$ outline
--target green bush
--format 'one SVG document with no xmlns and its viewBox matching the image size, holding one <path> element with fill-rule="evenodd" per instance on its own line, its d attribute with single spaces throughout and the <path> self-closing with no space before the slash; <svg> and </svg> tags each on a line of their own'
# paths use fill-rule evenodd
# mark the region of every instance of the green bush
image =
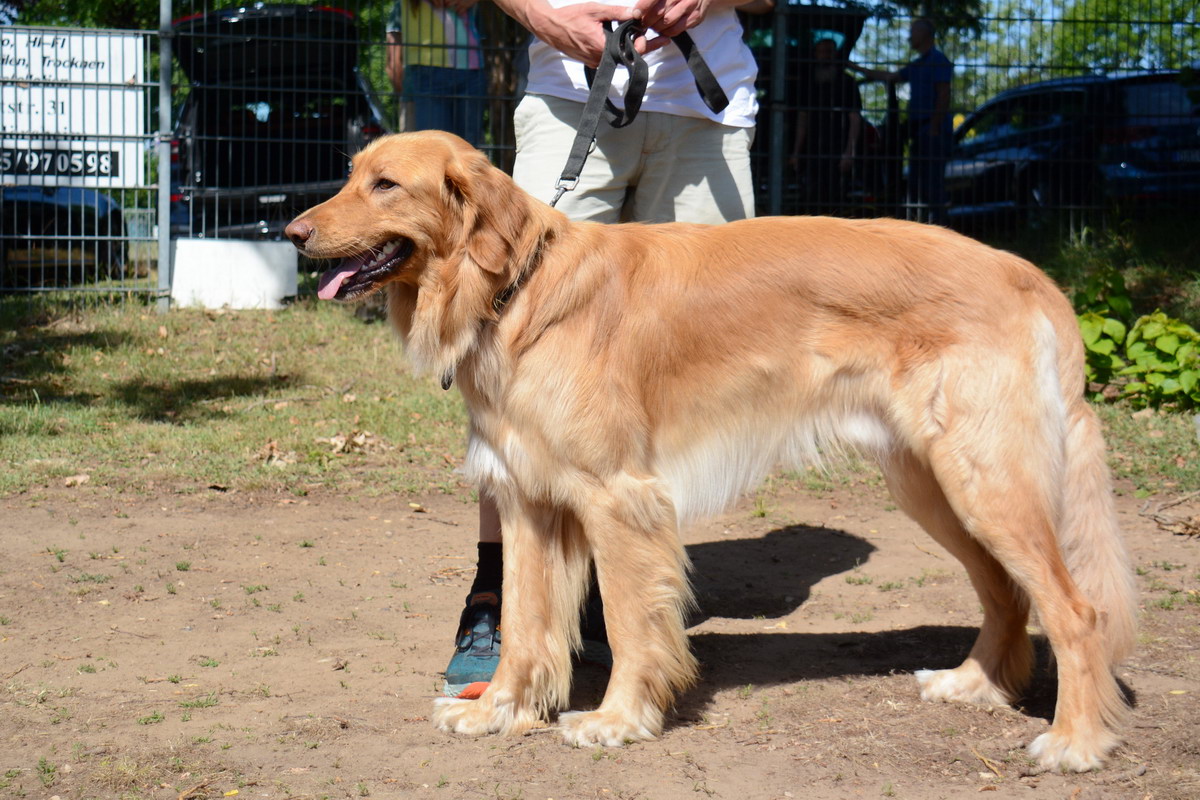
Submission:
<svg viewBox="0 0 1200 800">
<path fill-rule="evenodd" d="M 1157 311 L 1139 319 L 1130 331 L 1125 343 L 1125 353 L 1128 364 L 1117 374 L 1130 379 L 1123 387 L 1123 394 L 1139 405 L 1160 406 L 1169 404 L 1181 408 L 1192 408 L 1200 405 L 1200 333 L 1186 324 Z"/>
<path fill-rule="evenodd" d="M 1094 272 L 1074 298 L 1087 358 L 1086 373 L 1094 401 L 1119 396 L 1129 399 L 1134 405 L 1188 409 L 1200 406 L 1200 334 L 1191 326 L 1160 311 L 1140 317 L 1131 326 L 1132 304 L 1121 272 L 1111 266 Z"/>
</svg>

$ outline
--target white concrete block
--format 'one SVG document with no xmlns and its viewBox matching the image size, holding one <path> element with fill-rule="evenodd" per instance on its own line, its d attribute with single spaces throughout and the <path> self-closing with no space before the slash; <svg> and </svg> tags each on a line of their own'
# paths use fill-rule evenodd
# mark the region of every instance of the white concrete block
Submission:
<svg viewBox="0 0 1200 800">
<path fill-rule="evenodd" d="M 209 308 L 256 309 L 277 309 L 282 307 L 284 298 L 296 296 L 297 289 L 298 253 L 290 242 L 184 238 L 173 241 L 174 263 L 171 297 L 173 304 Z"/>
</svg>

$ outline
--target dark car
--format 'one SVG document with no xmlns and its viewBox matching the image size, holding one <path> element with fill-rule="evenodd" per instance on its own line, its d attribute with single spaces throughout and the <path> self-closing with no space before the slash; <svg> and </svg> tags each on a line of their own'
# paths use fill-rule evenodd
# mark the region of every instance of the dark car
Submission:
<svg viewBox="0 0 1200 800">
<path fill-rule="evenodd" d="M 955 132 L 955 152 L 947 164 L 946 184 L 951 204 L 950 217 L 964 224 L 984 215 L 1007 214 L 1037 224 L 1049 209 L 1101 207 L 1114 204 L 1159 204 L 1200 200 L 1200 108 L 1175 71 L 1117 77 L 1088 76 L 1035 83 L 1004 92 L 970 115 Z"/>
<path fill-rule="evenodd" d="M 0 189 L 0 261 L 5 267 L 0 286 L 56 285 L 122 275 L 125 259 L 125 224 L 123 210 L 116 201 L 96 189 L 76 187 L 4 186 Z"/>
<path fill-rule="evenodd" d="M 177 188 L 173 198 L 172 229 L 176 235 L 280 239 L 283 227 L 299 212 L 332 196 L 345 180 L 350 156 L 384 131 L 383 114 L 357 67 L 359 41 L 357 20 L 351 12 L 325 6 L 255 4 L 180 19 L 174 25 L 177 58 L 191 85 L 178 115 L 173 153 L 173 171 Z"/>
</svg>

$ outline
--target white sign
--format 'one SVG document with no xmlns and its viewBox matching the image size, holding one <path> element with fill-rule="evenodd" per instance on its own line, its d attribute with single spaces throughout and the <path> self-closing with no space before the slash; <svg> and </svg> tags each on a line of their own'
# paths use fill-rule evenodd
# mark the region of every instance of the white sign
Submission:
<svg viewBox="0 0 1200 800">
<path fill-rule="evenodd" d="M 145 116 L 145 49 L 142 36 L 136 33 L 0 27 L 0 180 L 10 184 L 56 186 L 130 187 L 146 185 L 143 155 L 146 143 Z"/>
</svg>

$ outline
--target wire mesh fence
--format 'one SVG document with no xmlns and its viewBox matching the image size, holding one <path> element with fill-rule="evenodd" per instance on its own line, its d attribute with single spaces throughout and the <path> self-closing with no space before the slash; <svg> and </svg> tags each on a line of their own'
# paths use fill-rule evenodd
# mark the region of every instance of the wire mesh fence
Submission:
<svg viewBox="0 0 1200 800">
<path fill-rule="evenodd" d="M 30 36 L 54 40 L 64 28 L 6 28 L 0 62 L 5 111 L 0 171 L 1 292 L 73 288 L 156 292 L 159 286 L 155 235 L 162 231 L 154 196 L 160 174 L 169 180 L 171 199 L 166 231 L 173 238 L 276 239 L 292 216 L 332 194 L 345 178 L 350 155 L 384 132 L 430 128 L 453 130 L 486 151 L 499 167 L 510 169 L 515 148 L 513 110 L 524 89 L 529 34 L 491 2 L 450 9 L 421 0 L 362 0 L 341 6 L 176 2 L 173 14 L 172 130 L 158 130 L 153 78 L 158 50 L 155 32 L 67 31 L 105 50 L 116 71 L 84 77 L 77 64 L 59 58 L 58 72 L 32 73 Z M 1193 213 L 1200 207 L 1200 90 L 1194 69 L 1200 44 L 1197 4 L 1180 0 L 1005 0 L 932 21 L 927 27 L 902 5 L 778 3 L 771 14 L 742 17 L 746 40 L 758 64 L 759 111 L 753 156 L 759 214 L 890 215 L 950 225 L 987 239 L 1033 229 L 1053 235 L 1152 210 Z M 52 127 L 51 104 L 69 102 L 91 118 L 65 118 L 71 130 Z M 159 167 L 153 145 L 160 133 L 171 139 L 171 164 Z M 116 154 L 121 174 L 105 175 L 103 153 Z M 128 131 L 113 121 L 132 114 L 140 121 Z"/>
<path fill-rule="evenodd" d="M 157 176 L 152 152 L 154 126 L 150 124 L 148 96 L 155 85 L 146 80 L 154 38 L 143 32 L 23 27 L 0 27 L 0 229 L 0 292 L 35 292 L 66 288 L 86 292 L 153 292 L 157 255 L 153 188 Z"/>
</svg>

